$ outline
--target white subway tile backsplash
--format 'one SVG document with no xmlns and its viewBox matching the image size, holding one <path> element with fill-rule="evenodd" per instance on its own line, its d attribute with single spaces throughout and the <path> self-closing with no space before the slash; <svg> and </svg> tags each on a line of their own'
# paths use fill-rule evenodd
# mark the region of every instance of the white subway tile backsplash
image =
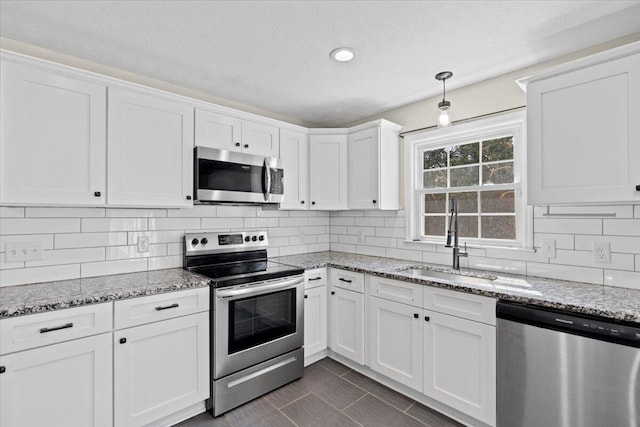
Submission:
<svg viewBox="0 0 640 427">
<path fill-rule="evenodd" d="M 306 211 L 303 210 L 299 211 L 290 211 L 289 214 L 290 217 L 317 217 L 318 215 L 318 211 Z"/>
<path fill-rule="evenodd" d="M 0 207 L 0 218 L 20 218 L 25 216 L 25 208 L 21 207 Z"/>
<path fill-rule="evenodd" d="M 298 229 L 305 234 L 316 234 L 314 235 L 324 234 L 328 233 L 328 226 L 303 226 Z"/>
<path fill-rule="evenodd" d="M 541 248 L 544 240 L 555 240 L 557 249 L 574 249 L 574 234 L 557 234 L 539 233 L 535 233 L 534 238 L 534 247 Z"/>
<path fill-rule="evenodd" d="M 355 221 L 354 217 L 330 217 L 330 225 L 333 226 L 351 226 L 355 225 Z"/>
<path fill-rule="evenodd" d="M 173 256 L 152 257 L 148 259 L 148 270 L 155 270 L 171 268 L 177 268 L 182 267 L 183 257 L 175 255 Z"/>
<path fill-rule="evenodd" d="M 615 270 L 604 270 L 604 284 L 608 286 L 621 287 L 630 288 L 640 290 L 640 273 L 636 272 L 632 272 Z"/>
<path fill-rule="evenodd" d="M 54 234 L 29 234 L 27 235 L 0 235 L 0 252 L 5 252 L 6 243 L 11 242 L 38 242 L 42 243 L 42 249 L 47 250 L 53 249 L 54 245 Z M 61 236 L 62 234 L 57 235 Z"/>
<path fill-rule="evenodd" d="M 313 244 L 309 244 L 308 247 L 309 252 L 316 252 L 329 251 L 330 249 L 330 244 L 327 242 L 320 242 Z"/>
<path fill-rule="evenodd" d="M 376 231 L 375 227 L 348 226 L 346 234 L 354 235 L 358 235 L 362 233 L 363 235 L 376 236 Z M 388 236 L 384 236 L 382 237 L 386 237 Z"/>
<path fill-rule="evenodd" d="M 148 230 L 148 218 L 82 218 L 82 232 L 104 232 L 127 231 L 131 231 Z"/>
<path fill-rule="evenodd" d="M 167 255 L 169 256 L 178 255 L 182 256 L 184 252 L 184 243 L 168 243 L 167 246 Z"/>
<path fill-rule="evenodd" d="M 290 242 L 290 237 L 275 237 L 269 236 L 269 247 L 275 247 L 288 246 Z"/>
<path fill-rule="evenodd" d="M 375 235 L 379 237 L 392 237 L 400 239 L 404 237 L 405 232 L 404 228 L 395 228 L 377 227 L 375 230 Z"/>
<path fill-rule="evenodd" d="M 590 218 L 586 219 L 574 218 L 545 218 L 543 219 L 536 219 L 534 222 L 534 232 L 568 234 L 594 234 L 598 235 L 602 234 L 602 219 L 594 219 Z"/>
<path fill-rule="evenodd" d="M 316 217 L 310 217 L 308 222 L 309 226 L 329 226 L 330 224 L 330 218 L 327 216 L 320 216 Z"/>
<path fill-rule="evenodd" d="M 500 272 L 525 275 L 526 273 L 526 263 L 527 262 L 507 259 L 501 259 L 482 257 L 470 256 L 468 262 L 469 268 L 472 268 Z"/>
<path fill-rule="evenodd" d="M 335 234 L 348 234 L 347 229 L 348 231 L 348 227 L 346 226 L 342 226 L 330 225 L 330 233 Z"/>
<path fill-rule="evenodd" d="M 450 253 L 424 252 L 422 252 L 423 256 L 422 261 L 426 263 L 430 263 L 441 264 L 447 266 L 452 266 L 452 254 Z M 469 262 L 468 258 L 460 258 L 460 264 L 461 268 L 469 268 Z"/>
<path fill-rule="evenodd" d="M 256 227 L 260 229 L 278 227 L 279 222 L 279 218 L 275 217 L 257 217 L 256 219 L 255 217 L 256 223 Z"/>
<path fill-rule="evenodd" d="M 604 219 L 604 234 L 609 235 L 632 236 L 640 236 L 640 219 Z"/>
<path fill-rule="evenodd" d="M 640 204 L 634 206 L 634 218 L 640 218 Z"/>
<path fill-rule="evenodd" d="M 527 265 L 527 275 L 532 276 L 543 277 L 562 280 L 575 281 L 596 284 L 603 284 L 603 270 L 600 268 L 595 268 L 579 267 L 563 265 L 528 262 Z"/>
<path fill-rule="evenodd" d="M 79 232 L 81 222 L 80 218 L 0 218 L 0 233 L 4 235 L 21 234 L 39 234 L 58 233 Z"/>
<path fill-rule="evenodd" d="M 309 222 L 307 217 L 289 217 L 285 218 L 280 218 L 279 221 L 279 226 L 284 227 L 307 226 Z"/>
<path fill-rule="evenodd" d="M 62 280 L 72 279 L 80 277 L 80 264 L 70 264 L 68 265 L 60 265 L 41 267 L 26 268 L 0 271 L 0 286 L 6 286 Z"/>
<path fill-rule="evenodd" d="M 385 252 L 385 248 L 379 247 L 369 246 L 357 245 L 356 248 L 356 253 L 359 254 L 372 256 L 385 257 L 386 253 Z"/>
<path fill-rule="evenodd" d="M 587 214 L 589 215 L 606 217 L 612 214 L 615 214 L 616 218 L 633 218 L 633 205 L 616 205 L 610 206 L 602 205 L 600 206 L 548 206 L 548 216 L 544 216 L 547 214 L 547 209 L 544 207 L 536 207 L 534 210 L 534 215 L 536 218 L 541 217 L 547 217 L 559 214 L 565 217 L 576 213 L 576 218 L 578 218 L 582 215 Z"/>
<path fill-rule="evenodd" d="M 539 262 L 547 262 L 548 258 L 543 258 L 540 251 L 530 251 L 514 249 L 490 248 L 486 248 L 485 251 L 486 257 L 491 258 L 498 258 L 510 260 L 528 261 Z"/>
<path fill-rule="evenodd" d="M 384 227 L 385 223 L 385 218 L 383 217 L 360 217 L 355 219 L 355 226 L 377 227 Z"/>
<path fill-rule="evenodd" d="M 290 216 L 290 211 L 286 211 L 267 209 L 258 209 L 257 212 L 257 216 L 260 217 L 286 217 Z"/>
<path fill-rule="evenodd" d="M 579 235 L 575 235 L 575 250 L 593 251 L 593 243 L 609 243 L 612 252 L 629 253 L 640 253 L 640 236 L 636 237 L 620 236 L 601 236 Z"/>
<path fill-rule="evenodd" d="M 201 218 L 149 218 L 149 230 L 174 230 L 195 229 L 200 228 L 201 224 Z M 242 224 L 242 219 L 238 218 L 241 228 Z"/>
<path fill-rule="evenodd" d="M 64 264 L 74 264 L 85 262 L 101 261 L 105 260 L 105 247 L 98 247 L 94 248 L 66 249 L 43 251 L 43 260 L 29 261 L 25 262 L 25 267 L 33 267 Z"/>
<path fill-rule="evenodd" d="M 220 218 L 229 217 L 233 218 L 238 217 L 255 217 L 257 214 L 257 207 L 251 206 L 231 206 L 221 205 L 217 207 L 217 214 L 216 216 Z"/>
<path fill-rule="evenodd" d="M 400 217 L 395 218 L 389 217 L 385 219 L 385 227 L 391 227 L 400 228 L 404 229 L 405 225 L 405 223 L 404 218 Z"/>
<path fill-rule="evenodd" d="M 196 205 L 191 208 L 185 209 L 167 209 L 167 217 L 217 217 L 217 206 L 213 205 Z"/>
<path fill-rule="evenodd" d="M 55 249 L 81 248 L 98 247 L 122 245 L 127 245 L 127 232 L 103 232 L 101 233 L 78 233 L 56 234 L 55 241 Z"/>
<path fill-rule="evenodd" d="M 148 269 L 147 258 L 138 258 L 136 259 L 130 259 L 110 261 L 87 263 L 81 264 L 81 269 L 80 271 L 81 277 L 91 277 L 115 274 L 120 274 L 144 271 Z"/>
<path fill-rule="evenodd" d="M 6 257 L 6 253 L 0 253 L 0 270 L 14 269 L 19 268 L 24 268 L 25 266 L 25 261 L 7 262 Z"/>
<path fill-rule="evenodd" d="M 625 270 L 634 271 L 634 255 L 630 254 L 611 253 L 611 263 L 594 263 L 592 251 L 580 251 L 556 250 L 557 256 L 555 259 L 550 259 L 549 263 L 577 266 L 581 266 L 597 268 L 603 268 L 619 270 Z"/>
<path fill-rule="evenodd" d="M 149 244 L 172 243 L 183 242 L 185 231 L 181 230 L 167 230 L 163 231 L 150 231 L 128 232 L 127 242 L 122 245 L 137 245 L 138 239 L 140 237 L 149 237 Z"/>
<path fill-rule="evenodd" d="M 359 243 L 358 240 L 357 236 L 351 235 L 339 235 L 339 243 L 352 244 L 356 245 L 355 244 Z"/>
<path fill-rule="evenodd" d="M 284 246 L 279 248 L 278 247 L 280 256 L 283 256 L 304 253 L 308 253 L 309 251 L 308 245 L 290 245 L 288 246 Z"/>
<path fill-rule="evenodd" d="M 393 238 L 379 237 L 369 236 L 365 236 L 365 244 L 372 246 L 381 246 L 387 248 L 397 248 L 397 239 Z"/>
<path fill-rule="evenodd" d="M 333 242 L 331 243 L 330 244 L 330 250 L 335 251 L 351 253 L 356 253 L 356 246 L 352 244 L 335 243 Z"/>
<path fill-rule="evenodd" d="M 124 259 L 143 258 L 165 256 L 167 255 L 167 244 L 150 244 L 148 252 L 138 252 L 137 246 L 114 246 L 106 248 L 106 260 L 115 260 Z"/>
<path fill-rule="evenodd" d="M 111 208 L 106 210 L 106 217 L 118 217 L 139 218 L 143 217 L 147 218 L 162 217 L 167 217 L 167 209 L 150 209 L 128 208 Z M 179 211 L 186 211 L 189 209 L 182 209 Z"/>
<path fill-rule="evenodd" d="M 224 229 L 230 230 L 231 229 L 241 229 L 244 223 L 242 218 L 238 218 L 226 217 L 224 218 L 202 218 L 202 229 L 206 230 L 209 229 L 217 230 Z M 198 228 L 196 227 L 184 227 L 187 228 Z"/>
<path fill-rule="evenodd" d="M 402 259 L 410 260 L 420 262 L 422 261 L 422 252 L 418 251 L 414 251 L 405 249 L 385 248 L 385 256 L 389 258 Z"/>
<path fill-rule="evenodd" d="M 364 211 L 358 210 L 350 210 L 346 211 L 338 211 L 337 214 L 338 217 L 360 217 L 364 215 Z"/>
<path fill-rule="evenodd" d="M 27 207 L 25 211 L 25 217 L 52 218 L 66 218 L 71 217 L 71 218 L 94 217 L 105 217 L 105 208 L 94 208 L 86 207 L 88 208 L 74 207 Z"/>
<path fill-rule="evenodd" d="M 276 237 L 293 236 L 297 236 L 299 233 L 299 228 L 297 227 L 280 227 L 278 228 L 270 228 L 268 229 L 268 233 L 269 237 Z"/>
</svg>

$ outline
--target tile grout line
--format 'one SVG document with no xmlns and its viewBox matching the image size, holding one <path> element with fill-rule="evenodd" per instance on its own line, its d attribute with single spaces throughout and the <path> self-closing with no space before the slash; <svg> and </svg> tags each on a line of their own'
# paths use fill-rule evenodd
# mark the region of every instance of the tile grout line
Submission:
<svg viewBox="0 0 640 427">
<path fill-rule="evenodd" d="M 342 410 L 340 410 L 340 412 L 344 412 L 345 411 L 350 407 L 370 394 L 368 391 L 364 394 L 364 395 L 357 399 L 355 401 L 348 405 Z"/>
<path fill-rule="evenodd" d="M 280 408 L 276 407 L 273 403 L 268 400 L 270 399 L 265 399 L 270 402 L 269 403 L 276 408 L 276 409 L 281 410 L 286 407 L 296 402 L 309 395 L 310 394 L 315 394 L 311 391 L 308 391 L 308 392 L 288 403 L 284 405 Z"/>
</svg>

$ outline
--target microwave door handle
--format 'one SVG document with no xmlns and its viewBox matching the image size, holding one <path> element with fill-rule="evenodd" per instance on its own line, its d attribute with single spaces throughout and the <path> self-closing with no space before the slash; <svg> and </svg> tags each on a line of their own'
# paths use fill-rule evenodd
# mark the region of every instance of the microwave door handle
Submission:
<svg viewBox="0 0 640 427">
<path fill-rule="evenodd" d="M 269 158 L 265 156 L 264 163 L 264 173 L 263 182 L 265 183 L 264 194 L 264 201 L 268 201 L 270 197 L 271 185 L 271 169 L 269 165 Z"/>
</svg>

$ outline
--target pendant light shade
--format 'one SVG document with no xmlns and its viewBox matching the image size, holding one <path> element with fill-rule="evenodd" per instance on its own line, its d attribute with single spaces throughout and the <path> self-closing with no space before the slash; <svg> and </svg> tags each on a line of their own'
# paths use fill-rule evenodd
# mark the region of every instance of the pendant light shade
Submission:
<svg viewBox="0 0 640 427">
<path fill-rule="evenodd" d="M 445 84 L 446 80 L 452 77 L 453 73 L 449 71 L 443 71 L 435 75 L 436 79 L 443 82 L 443 97 L 442 101 L 438 103 L 438 107 L 440 111 L 438 119 L 438 127 L 446 127 L 451 124 L 451 120 L 448 111 L 451 105 L 451 103 L 445 99 L 446 91 L 446 86 Z"/>
</svg>

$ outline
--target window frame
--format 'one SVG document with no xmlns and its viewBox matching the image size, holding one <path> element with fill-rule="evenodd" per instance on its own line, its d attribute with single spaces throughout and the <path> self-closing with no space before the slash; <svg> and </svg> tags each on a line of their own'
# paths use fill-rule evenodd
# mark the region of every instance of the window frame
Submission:
<svg viewBox="0 0 640 427">
<path fill-rule="evenodd" d="M 483 185 L 432 189 L 423 189 L 423 152 L 455 145 L 460 145 L 489 140 L 509 135 L 513 135 L 514 156 L 513 160 L 514 184 L 499 184 L 487 186 L 486 190 L 496 190 L 513 187 L 515 198 L 516 240 L 476 238 L 460 238 L 461 242 L 473 247 L 510 248 L 533 249 L 533 209 L 526 205 L 526 110 L 521 110 L 479 119 L 444 128 L 428 129 L 405 136 L 405 206 L 407 219 L 405 223 L 405 241 L 410 242 L 432 244 L 445 244 L 445 237 L 428 237 L 423 235 L 424 221 L 421 204 L 423 194 L 444 193 L 453 193 L 469 191 L 478 191 Z M 483 214 L 478 212 L 478 217 Z"/>
</svg>

